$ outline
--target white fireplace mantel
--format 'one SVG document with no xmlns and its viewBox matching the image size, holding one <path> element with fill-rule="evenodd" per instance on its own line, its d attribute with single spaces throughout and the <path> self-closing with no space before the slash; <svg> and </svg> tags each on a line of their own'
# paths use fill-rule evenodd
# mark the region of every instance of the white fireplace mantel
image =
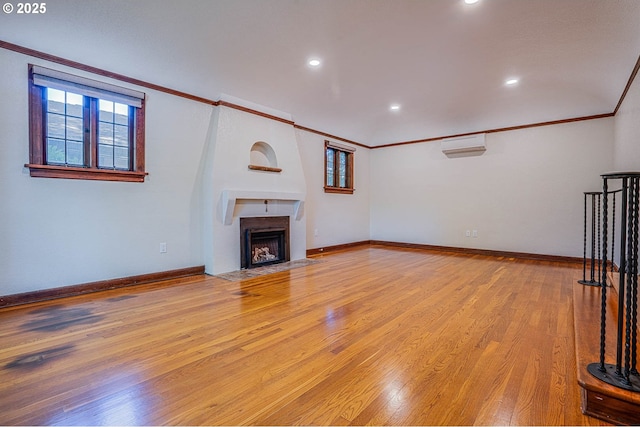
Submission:
<svg viewBox="0 0 640 427">
<path fill-rule="evenodd" d="M 231 225 L 233 222 L 233 215 L 236 203 L 239 200 L 280 200 L 293 202 L 295 220 L 299 221 L 302 217 L 303 213 L 303 207 L 305 194 L 300 192 L 257 191 L 243 190 L 223 190 L 221 194 L 222 212 L 222 220 L 225 225 Z"/>
</svg>

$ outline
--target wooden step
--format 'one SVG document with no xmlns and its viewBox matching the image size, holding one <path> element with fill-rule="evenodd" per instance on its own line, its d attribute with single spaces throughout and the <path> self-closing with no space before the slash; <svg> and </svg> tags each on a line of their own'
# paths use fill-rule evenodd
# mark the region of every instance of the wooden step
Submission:
<svg viewBox="0 0 640 427">
<path fill-rule="evenodd" d="M 576 346 L 577 377 L 581 390 L 581 410 L 586 414 L 615 424 L 634 425 L 640 424 L 640 392 L 631 391 L 616 387 L 598 379 L 588 372 L 587 365 L 600 361 L 600 341 L 601 287 L 587 286 L 575 282 L 573 295 L 574 307 L 574 323 Z M 607 287 L 606 338 L 605 363 L 615 363 L 616 338 L 618 307 L 617 281 L 618 274 L 610 275 L 611 283 L 615 283 L 616 287 Z"/>
</svg>

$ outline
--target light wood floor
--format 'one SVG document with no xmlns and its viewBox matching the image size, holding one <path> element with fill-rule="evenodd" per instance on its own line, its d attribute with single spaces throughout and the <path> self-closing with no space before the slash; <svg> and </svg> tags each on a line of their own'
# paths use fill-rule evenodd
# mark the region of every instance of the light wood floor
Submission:
<svg viewBox="0 0 640 427">
<path fill-rule="evenodd" d="M 581 415 L 576 377 L 572 308 L 572 285 L 581 275 L 581 266 L 563 263 L 541 262 L 375 247 L 364 247 L 320 256 L 318 264 L 239 282 L 204 276 L 177 281 L 171 286 L 144 286 L 0 310 L 0 424 L 133 425 L 294 425 L 598 425 L 601 421 Z"/>
</svg>

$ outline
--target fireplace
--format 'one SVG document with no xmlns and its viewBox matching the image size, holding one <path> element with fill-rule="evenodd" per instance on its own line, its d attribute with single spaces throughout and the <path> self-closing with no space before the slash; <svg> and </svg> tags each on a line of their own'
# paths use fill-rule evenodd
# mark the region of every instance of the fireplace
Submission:
<svg viewBox="0 0 640 427">
<path fill-rule="evenodd" d="M 289 222 L 289 216 L 280 216 L 278 217 L 254 217 L 240 218 L 240 227 L 241 269 L 253 268 L 273 264 L 290 261 Z"/>
</svg>

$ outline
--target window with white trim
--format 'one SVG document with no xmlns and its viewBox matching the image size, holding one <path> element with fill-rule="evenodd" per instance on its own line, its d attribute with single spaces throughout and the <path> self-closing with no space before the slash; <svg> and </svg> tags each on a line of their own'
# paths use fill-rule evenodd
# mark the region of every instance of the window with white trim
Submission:
<svg viewBox="0 0 640 427">
<path fill-rule="evenodd" d="M 26 165 L 30 170 L 31 176 L 42 177 L 100 180 L 143 182 L 146 175 L 144 164 L 144 93 L 34 65 L 29 66 L 30 163 Z"/>
</svg>

